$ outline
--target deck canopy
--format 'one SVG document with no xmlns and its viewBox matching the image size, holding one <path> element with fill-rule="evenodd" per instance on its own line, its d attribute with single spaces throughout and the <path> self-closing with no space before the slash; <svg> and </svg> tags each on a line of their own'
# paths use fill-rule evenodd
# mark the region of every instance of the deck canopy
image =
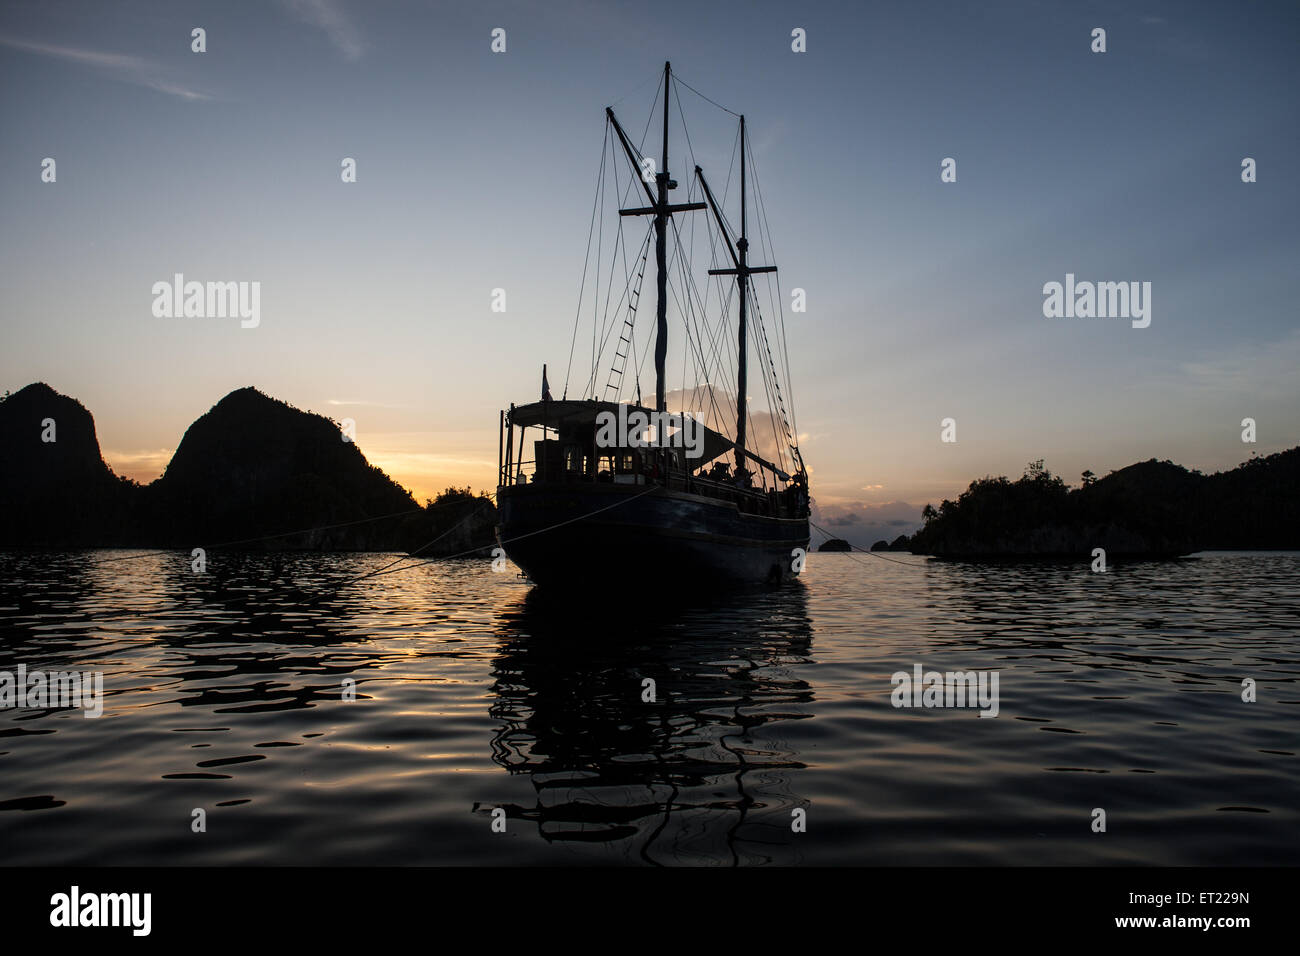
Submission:
<svg viewBox="0 0 1300 956">
<path fill-rule="evenodd" d="M 609 412 L 617 416 L 622 403 L 594 400 L 560 400 L 540 401 L 512 407 L 508 413 L 508 421 L 515 426 L 542 426 L 567 432 L 578 429 L 595 428 L 597 416 L 602 412 Z M 732 440 L 699 422 L 703 435 L 702 457 L 690 459 L 691 468 L 698 468 L 731 451 L 734 446 Z M 790 480 L 786 473 L 769 462 L 747 451 L 746 457 L 771 471 L 783 480 Z M 643 406 L 625 403 L 627 413 L 641 411 L 654 421 L 655 412 Z"/>
</svg>

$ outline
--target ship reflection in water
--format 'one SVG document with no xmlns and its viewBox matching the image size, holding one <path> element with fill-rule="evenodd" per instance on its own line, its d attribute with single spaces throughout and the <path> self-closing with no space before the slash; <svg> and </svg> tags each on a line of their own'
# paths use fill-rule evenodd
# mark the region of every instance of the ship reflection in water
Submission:
<svg viewBox="0 0 1300 956">
<path fill-rule="evenodd" d="M 809 657 L 812 634 L 804 586 L 798 582 L 777 591 L 717 599 L 709 606 L 670 608 L 636 598 L 606 609 L 574 606 L 534 590 L 500 614 L 502 648 L 493 663 L 495 701 L 490 714 L 503 725 L 493 739 L 493 758 L 513 774 L 526 775 L 536 792 L 533 804 L 504 804 L 507 818 L 532 822 L 546 841 L 609 845 L 611 854 L 634 856 L 645 863 L 688 862 L 710 866 L 799 861 L 798 832 L 808 804 L 796 787 L 803 763 L 785 735 L 792 722 L 812 716 L 813 687 L 800 673 Z"/>
<path fill-rule="evenodd" d="M 902 563 L 849 554 L 811 554 L 801 578 L 777 590 L 673 607 L 665 594 L 627 590 L 613 606 L 576 598 L 556 604 L 486 561 L 441 562 L 374 577 L 395 555 L 210 555 L 206 575 L 191 574 L 188 553 L 0 554 L 0 672 L 38 669 L 103 673 L 103 717 L 30 706 L 0 707 L 0 844 L 10 865 L 455 865 L 1072 864 L 1259 865 L 1292 863 L 1300 852 L 1300 773 L 1294 733 L 1300 651 L 1294 636 L 1300 554 L 1206 555 L 1186 561 L 1118 566 L 1101 576 L 1083 565 Z M 891 707 L 891 674 L 925 670 L 999 672 L 999 713 Z M 1095 807 L 1107 808 L 1108 832 L 1091 831 Z M 207 832 L 191 830 L 194 809 L 206 810 Z M 1243 679 L 1255 681 L 1257 700 L 1242 700 Z"/>
</svg>

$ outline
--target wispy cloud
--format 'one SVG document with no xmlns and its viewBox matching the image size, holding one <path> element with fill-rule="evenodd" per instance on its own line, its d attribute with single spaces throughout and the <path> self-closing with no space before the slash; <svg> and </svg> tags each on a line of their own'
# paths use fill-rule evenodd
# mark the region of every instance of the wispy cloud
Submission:
<svg viewBox="0 0 1300 956">
<path fill-rule="evenodd" d="M 135 56 L 49 44 L 0 35 L 0 45 L 36 55 L 58 59 L 98 69 L 120 80 L 142 86 L 187 100 L 203 100 L 212 99 L 209 95 L 174 83 L 162 76 L 158 67 L 147 61 Z"/>
<path fill-rule="evenodd" d="M 1195 360 L 1182 362 L 1178 368 L 1184 383 L 1189 383 L 1197 393 L 1236 393 L 1273 398 L 1295 396 L 1299 390 L 1294 371 L 1300 364 L 1300 330 L 1293 330 L 1274 342 L 1246 343 L 1224 349 L 1216 354 L 1204 353 Z"/>
<path fill-rule="evenodd" d="M 365 47 L 360 35 L 336 0 L 280 0 L 281 5 L 302 21 L 323 31 L 347 60 L 356 60 L 364 53 Z"/>
</svg>

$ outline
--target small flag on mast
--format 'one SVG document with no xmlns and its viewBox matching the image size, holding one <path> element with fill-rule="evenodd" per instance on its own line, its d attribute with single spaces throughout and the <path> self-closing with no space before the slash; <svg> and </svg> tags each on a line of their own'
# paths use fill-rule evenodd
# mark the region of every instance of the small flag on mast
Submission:
<svg viewBox="0 0 1300 956">
<path fill-rule="evenodd" d="M 544 363 L 543 369 L 542 382 L 542 400 L 547 401 L 553 400 L 549 387 L 547 376 L 547 367 Z"/>
</svg>

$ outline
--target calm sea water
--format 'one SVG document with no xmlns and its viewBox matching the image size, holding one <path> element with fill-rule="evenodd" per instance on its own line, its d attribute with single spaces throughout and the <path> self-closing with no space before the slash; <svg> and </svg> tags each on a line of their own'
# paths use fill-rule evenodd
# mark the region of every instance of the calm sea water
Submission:
<svg viewBox="0 0 1300 956">
<path fill-rule="evenodd" d="M 512 573 L 492 573 L 487 561 L 440 563 L 358 580 L 396 555 L 212 555 L 206 575 L 190 574 L 188 556 L 104 551 L 51 555 L 0 554 L 0 669 L 102 670 L 106 699 L 100 720 L 69 710 L 0 709 L 0 844 L 5 864 L 1108 864 L 1294 864 L 1300 861 L 1300 640 L 1300 554 L 1217 554 L 1091 573 L 1087 564 L 963 566 L 901 555 L 812 554 L 802 579 L 784 591 L 669 609 L 664 595 L 629 589 L 599 604 L 552 606 Z M 1001 704 L 995 720 L 968 709 L 895 709 L 890 675 L 916 666 L 939 671 L 996 670 Z M 1242 702 L 1242 679 L 1256 680 L 1257 701 Z M 1094 807 L 1106 810 L 1106 832 L 1092 832 Z M 205 809 L 207 832 L 192 832 L 194 809 Z M 806 811 L 806 832 L 793 832 L 794 810 Z M 344 680 L 355 680 L 356 700 L 343 700 Z M 503 809 L 505 833 L 493 832 L 495 809 Z"/>
</svg>

